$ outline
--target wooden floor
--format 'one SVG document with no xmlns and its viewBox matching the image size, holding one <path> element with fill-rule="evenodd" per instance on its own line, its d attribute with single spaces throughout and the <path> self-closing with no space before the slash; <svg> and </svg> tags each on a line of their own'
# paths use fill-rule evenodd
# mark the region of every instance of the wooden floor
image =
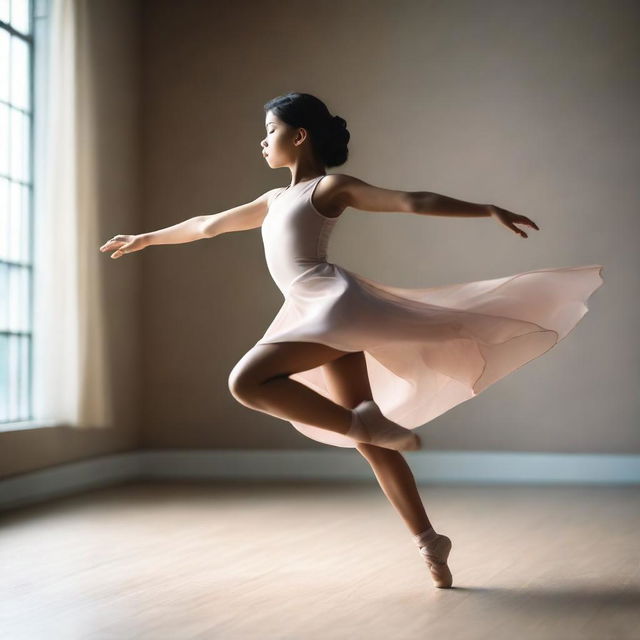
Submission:
<svg viewBox="0 0 640 640">
<path fill-rule="evenodd" d="M 167 639 L 243 639 L 348 640 L 373 639 L 503 640 L 640 639 L 640 487 L 485 487 L 423 486 L 420 491 L 435 528 L 454 541 L 449 563 L 455 579 L 452 590 L 436 589 L 407 529 L 376 485 L 298 483 L 182 484 L 127 484 L 4 513 L 0 518 L 0 637 L 12 640 Z"/>
</svg>

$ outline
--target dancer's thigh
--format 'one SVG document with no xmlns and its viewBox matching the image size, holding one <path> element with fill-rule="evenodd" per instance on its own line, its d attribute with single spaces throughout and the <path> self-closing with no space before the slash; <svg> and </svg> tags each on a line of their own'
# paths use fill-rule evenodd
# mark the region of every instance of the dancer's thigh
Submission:
<svg viewBox="0 0 640 640">
<path fill-rule="evenodd" d="M 342 406 L 352 409 L 364 400 L 373 400 L 364 351 L 350 353 L 329 363 L 324 364 L 321 368 L 332 400 Z M 370 464 L 378 463 L 399 453 L 376 445 L 364 443 L 358 443 L 355 448 Z"/>
<path fill-rule="evenodd" d="M 322 365 L 321 369 L 332 400 L 338 404 L 347 408 L 353 408 L 364 400 L 373 399 L 369 381 L 364 351 L 350 352 L 337 359 Z"/>
<path fill-rule="evenodd" d="M 314 368 L 342 357 L 349 353 L 320 343 L 308 342 L 278 342 L 280 343 L 256 344 L 236 363 L 229 375 L 228 383 L 230 391 L 237 396 L 243 396 L 257 386 L 274 377 L 286 377 L 292 374 Z"/>
<path fill-rule="evenodd" d="M 342 406 L 352 409 L 364 400 L 373 400 L 372 391 L 370 385 L 364 352 L 360 351 L 346 354 L 342 357 L 325 364 L 321 368 L 331 399 Z M 374 461 L 385 455 L 388 450 L 372 444 L 358 443 L 355 448 L 362 456 L 370 462 Z"/>
</svg>

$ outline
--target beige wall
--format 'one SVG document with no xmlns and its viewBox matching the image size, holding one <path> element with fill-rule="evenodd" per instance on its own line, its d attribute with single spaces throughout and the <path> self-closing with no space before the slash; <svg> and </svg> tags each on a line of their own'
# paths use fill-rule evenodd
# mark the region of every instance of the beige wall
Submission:
<svg viewBox="0 0 640 640">
<path fill-rule="evenodd" d="M 316 94 L 348 122 L 352 137 L 349 163 L 334 169 L 389 188 L 433 191 L 476 202 L 492 202 L 532 217 L 542 229 L 524 240 L 493 221 L 345 211 L 329 246 L 329 259 L 384 283 L 420 287 L 498 277 L 537 268 L 603 263 L 605 286 L 592 297 L 590 312 L 570 336 L 551 351 L 420 430 L 428 449 L 639 453 L 638 414 L 638 193 L 634 185 L 638 165 L 637 6 L 631 2 L 397 2 L 385 1 L 285 2 L 143 1 L 141 7 L 141 85 L 137 86 L 136 2 L 93 2 L 103 21 L 98 32 L 97 53 L 104 94 L 105 141 L 103 150 L 105 233 L 137 233 L 170 225 L 193 215 L 222 211 L 290 181 L 287 170 L 271 171 L 260 156 L 264 101 L 292 89 Z M 189 244 L 153 247 L 138 255 L 105 265 L 113 307 L 110 312 L 119 396 L 121 434 L 33 432 L 2 435 L 21 445 L 17 465 L 25 469 L 134 445 L 137 399 L 141 404 L 139 445 L 145 448 L 324 448 L 295 431 L 289 423 L 237 404 L 226 388 L 232 365 L 261 337 L 283 300 L 266 270 L 259 229 Z M 135 99 L 140 90 L 141 216 L 135 206 Z"/>
<path fill-rule="evenodd" d="M 329 247 L 329 259 L 389 284 L 427 286 L 497 277 L 537 268 L 602 263 L 606 284 L 591 300 L 591 311 L 571 335 L 552 351 L 421 429 L 428 449 L 588 452 L 640 452 L 637 400 L 638 374 L 637 306 L 638 280 L 638 194 L 633 182 L 638 164 L 637 89 L 634 83 L 637 60 L 637 7 L 631 3 L 393 2 L 347 0 L 339 2 L 145 2 L 143 13 L 143 223 L 137 232 L 167 226 L 189 216 L 223 210 L 290 181 L 287 169 L 270 171 L 258 152 L 263 133 L 263 102 L 290 89 L 315 93 L 347 121 L 352 137 L 350 161 L 335 169 L 386 187 L 434 191 L 473 201 L 493 202 L 532 217 L 542 229 L 525 240 L 488 219 L 471 220 L 345 211 Z M 183 245 L 152 247 L 139 259 L 143 266 L 143 444 L 148 447 L 325 448 L 299 434 L 289 423 L 239 405 L 228 392 L 227 377 L 234 364 L 262 335 L 283 300 L 266 271 L 258 229 Z"/>
<path fill-rule="evenodd" d="M 89 13 L 81 13 L 95 44 L 95 52 L 92 61 L 98 94 L 99 146 L 98 150 L 100 205 L 100 234 L 105 240 L 115 234 L 138 224 L 139 213 L 138 198 L 139 100 L 139 5 L 129 0 L 88 0 Z M 139 446 L 140 404 L 140 261 L 108 261 L 105 255 L 104 279 L 109 313 L 107 318 L 115 409 L 116 428 L 112 429 L 45 428 L 0 432 L 0 478 L 86 458 L 135 449 Z"/>
</svg>

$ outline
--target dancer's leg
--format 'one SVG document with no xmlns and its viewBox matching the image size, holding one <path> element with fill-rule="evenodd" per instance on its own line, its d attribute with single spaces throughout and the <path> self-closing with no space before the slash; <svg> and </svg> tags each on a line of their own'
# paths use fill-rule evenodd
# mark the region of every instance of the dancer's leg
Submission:
<svg viewBox="0 0 640 640">
<path fill-rule="evenodd" d="M 428 518 L 419 495 L 413 474 L 404 458 L 400 452 L 359 442 L 357 449 L 369 463 L 383 491 L 393 506 L 403 519 L 413 535 L 412 539 L 429 568 L 434 585 L 439 588 L 451 588 L 453 580 L 447 561 L 452 545 L 450 539 L 434 530 Z M 332 397 L 343 406 L 354 407 L 364 399 L 372 399 L 364 353 L 359 352 L 347 355 L 323 365 L 322 369 Z"/>
<path fill-rule="evenodd" d="M 359 443 L 356 448 L 369 463 L 384 493 L 393 506 L 403 519 L 411 532 L 415 535 L 431 527 L 430 523 L 419 494 L 412 472 L 403 456 L 399 451 L 395 451 L 367 444 Z"/>
<path fill-rule="evenodd" d="M 356 448 L 369 463 L 384 493 L 414 535 L 423 531 L 431 526 L 418 492 L 414 477 L 406 461 L 400 452 L 369 444 L 359 443 Z M 368 377 L 365 357 L 363 351 L 349 354 L 325 364 L 322 368 L 323 374 L 333 400 L 344 407 L 353 408 L 363 401 L 373 399 Z"/>
<path fill-rule="evenodd" d="M 230 374 L 229 387 L 233 395 L 242 403 L 252 408 L 292 421 L 298 421 L 343 434 L 358 442 L 370 443 L 391 449 L 419 449 L 420 441 L 416 434 L 386 418 L 374 403 L 365 403 L 353 409 L 343 407 L 305 385 L 290 378 L 292 374 L 312 369 L 337 359 L 349 353 L 319 343 L 309 342 L 283 342 L 256 345 L 239 361 Z"/>
<path fill-rule="evenodd" d="M 240 403 L 253 409 L 274 415 L 283 419 L 299 421 L 343 434 L 349 430 L 352 423 L 352 413 L 350 409 L 342 407 L 303 384 L 288 377 L 293 373 L 311 369 L 350 353 L 317 343 L 282 342 L 270 344 L 257 344 L 241 358 L 231 371 L 228 382 L 229 390 Z"/>
</svg>

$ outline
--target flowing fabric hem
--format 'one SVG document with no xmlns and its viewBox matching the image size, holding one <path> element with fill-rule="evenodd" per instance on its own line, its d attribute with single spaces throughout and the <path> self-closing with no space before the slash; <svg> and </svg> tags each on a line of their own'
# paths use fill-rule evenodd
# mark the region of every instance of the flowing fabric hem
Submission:
<svg viewBox="0 0 640 640">
<path fill-rule="evenodd" d="M 415 378 L 403 376 L 385 366 L 385 359 L 379 356 L 380 349 L 368 348 L 366 344 L 356 346 L 331 338 L 331 329 L 322 336 L 312 329 L 304 336 L 304 321 L 283 334 L 269 337 L 271 327 L 257 344 L 269 344 L 285 342 L 306 342 L 320 344 L 351 353 L 360 351 L 364 353 L 373 397 L 387 417 L 410 429 L 422 426 L 458 405 L 475 397 L 494 384 L 550 350 L 571 333 L 589 310 L 587 301 L 604 282 L 602 274 L 603 265 L 537 269 L 513 275 L 486 293 L 487 298 L 519 277 L 534 273 L 575 271 L 597 269 L 598 282 L 587 291 L 582 300 L 573 300 L 582 304 L 581 313 L 571 317 L 569 328 L 563 333 L 534 322 L 504 315 L 480 312 L 479 316 L 531 324 L 537 328 L 531 331 L 510 336 L 506 340 L 486 342 L 476 336 L 472 339 L 483 368 L 471 384 L 442 373 L 423 364 L 422 375 L 427 377 L 427 372 L 434 379 L 433 388 L 426 389 L 418 371 Z M 408 302 L 410 308 L 421 310 L 433 307 L 447 311 L 456 311 L 456 309 L 424 302 L 411 297 L 404 297 L 393 292 L 404 291 L 416 296 L 470 285 L 475 283 L 461 283 L 433 288 L 403 289 L 382 284 L 337 266 L 356 280 L 380 291 L 386 300 L 389 295 L 396 297 L 403 306 Z M 519 340 L 520 348 L 527 354 L 511 366 L 507 364 L 484 385 L 478 386 L 488 369 L 490 350 L 507 346 Z M 358 443 L 344 435 L 301 422 L 290 421 L 295 428 L 306 436 L 323 443 L 346 448 L 354 448 Z M 324 364 L 313 369 L 292 374 L 291 378 L 305 385 L 325 397 L 333 401 L 322 372 Z M 393 387 L 403 385 L 411 391 L 405 391 L 405 399 L 394 405 L 386 399 Z M 292 303 L 289 296 L 294 286 L 310 274 L 319 265 L 314 265 L 296 277 L 289 288 L 281 313 Z M 532 340 L 533 336 L 545 334 L 553 340 L 549 343 Z M 446 398 L 440 408 L 431 408 L 439 396 Z M 388 350 L 393 348 L 395 342 L 392 338 L 384 347 Z M 416 415 L 422 415 L 425 419 L 416 421 Z M 510 354 L 505 350 L 503 356 L 509 359 Z M 431 391 L 433 402 L 426 398 Z M 493 280 L 478 281 L 485 285 Z M 465 315 L 476 312 L 464 310 Z M 442 348 L 447 348 L 444 340 Z M 372 367 L 377 372 L 372 375 Z"/>
</svg>

